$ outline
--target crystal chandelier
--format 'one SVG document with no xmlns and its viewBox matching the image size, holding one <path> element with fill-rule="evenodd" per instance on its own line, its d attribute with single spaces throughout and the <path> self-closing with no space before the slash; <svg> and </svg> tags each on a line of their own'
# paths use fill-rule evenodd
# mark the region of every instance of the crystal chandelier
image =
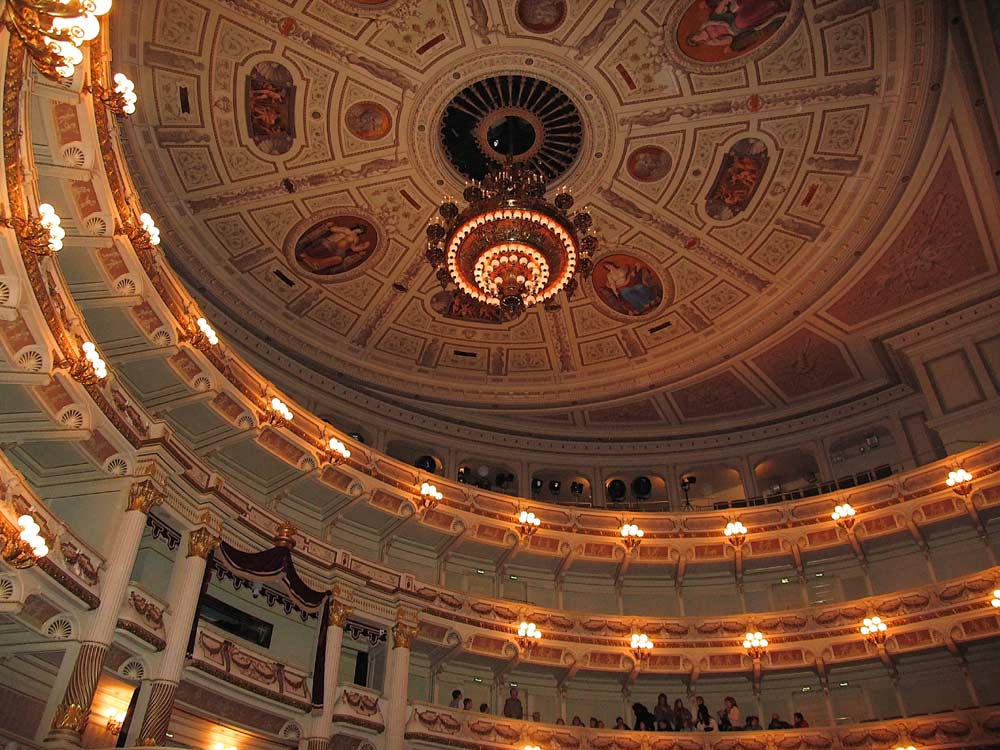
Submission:
<svg viewBox="0 0 1000 750">
<path fill-rule="evenodd" d="M 474 181 L 465 187 L 463 194 L 467 206 L 463 211 L 454 201 L 447 200 L 438 207 L 442 223 L 431 223 L 427 229 L 427 260 L 435 269 L 443 288 L 453 282 L 462 293 L 486 305 L 498 308 L 506 317 L 515 317 L 533 304 L 546 302 L 564 289 L 570 295 L 576 286 L 576 271 L 588 272 L 599 240 L 590 232 L 593 217 L 585 210 L 570 214 L 574 201 L 569 193 L 559 192 L 550 204 L 545 198 L 545 178 L 520 162 L 509 162 L 502 167 L 488 173 L 481 182 Z"/>
</svg>

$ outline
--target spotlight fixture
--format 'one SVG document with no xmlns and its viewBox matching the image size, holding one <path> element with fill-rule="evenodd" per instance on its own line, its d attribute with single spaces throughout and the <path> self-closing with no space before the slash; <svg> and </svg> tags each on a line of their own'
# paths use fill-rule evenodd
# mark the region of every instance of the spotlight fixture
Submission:
<svg viewBox="0 0 1000 750">
<path fill-rule="evenodd" d="M 6 0 L 2 14 L 3 24 L 22 41 L 28 54 L 38 69 L 50 79 L 73 78 L 77 66 L 83 62 L 82 44 L 98 37 L 100 33 L 100 17 L 106 15 L 111 9 L 114 0 Z"/>
<path fill-rule="evenodd" d="M 748 655 L 755 661 L 759 660 L 764 655 L 769 644 L 768 640 L 758 631 L 747 631 L 742 645 Z"/>
<path fill-rule="evenodd" d="M 584 486 L 582 482 L 576 481 L 570 482 L 570 493 L 575 497 L 581 497 L 584 491 Z"/>
<path fill-rule="evenodd" d="M 735 549 L 739 549 L 745 542 L 748 531 L 747 527 L 739 520 L 728 522 L 724 530 L 724 534 L 727 540 Z"/>
<path fill-rule="evenodd" d="M 625 499 L 627 492 L 627 485 L 622 479 L 613 479 L 606 485 L 607 495 L 614 502 L 620 502 Z"/>
<path fill-rule="evenodd" d="M 519 530 L 522 539 L 526 539 L 534 534 L 540 526 L 540 518 L 532 512 L 522 510 L 519 515 L 518 519 L 520 526 Z"/>
<path fill-rule="evenodd" d="M 950 472 L 946 481 L 947 486 L 953 490 L 958 496 L 965 497 L 971 493 L 973 476 L 963 468 L 960 467 Z"/>
<path fill-rule="evenodd" d="M 695 475 L 685 475 L 681 477 L 680 487 L 684 495 L 684 499 L 683 510 L 688 511 L 693 509 L 689 496 L 690 487 L 698 481 Z"/>
<path fill-rule="evenodd" d="M 630 652 L 637 667 L 641 666 L 647 661 L 654 646 L 653 642 L 649 638 L 645 633 L 632 633 L 629 644 Z"/>
<path fill-rule="evenodd" d="M 2 546 L 0 553 L 5 561 L 17 569 L 24 569 L 32 567 L 49 552 L 45 539 L 40 534 L 41 529 L 39 525 L 30 514 L 23 514 L 17 520 L 17 527 L 10 526 L 7 521 L 0 521 L 0 539 Z"/>
<path fill-rule="evenodd" d="M 519 648 L 524 652 L 529 652 L 542 637 L 541 631 L 537 629 L 536 624 L 523 621 L 518 625 L 517 640 Z"/>
<path fill-rule="evenodd" d="M 841 505 L 837 505 L 831 515 L 831 518 L 840 526 L 849 531 L 855 523 L 855 519 L 856 511 L 848 502 Z"/>
<path fill-rule="evenodd" d="M 51 204 L 43 203 L 38 206 L 38 217 L 25 220 L 14 217 L 0 219 L 0 225 L 7 226 L 13 228 L 18 236 L 21 247 L 32 254 L 40 256 L 48 256 L 62 249 L 66 232 L 61 226 L 61 219 L 55 212 Z"/>
<path fill-rule="evenodd" d="M 106 712 L 107 722 L 106 729 L 111 735 L 116 736 L 120 733 L 126 716 L 126 712 L 112 708 L 109 708 Z"/>
<path fill-rule="evenodd" d="M 461 483 L 468 483 L 469 479 L 469 468 L 466 466 L 460 466 L 457 472 L 457 481 Z"/>
<path fill-rule="evenodd" d="M 531 482 L 531 489 L 533 494 L 536 495 L 540 493 L 542 489 L 544 484 L 542 479 L 538 478 L 533 478 Z"/>
<path fill-rule="evenodd" d="M 548 486 L 551 494 L 555 496 L 559 495 L 561 491 L 561 482 L 558 480 L 551 480 Z"/>
<path fill-rule="evenodd" d="M 652 482 L 647 476 L 639 476 L 634 478 L 631 484 L 632 493 L 635 498 L 639 500 L 643 500 L 648 499 L 652 491 Z"/>
<path fill-rule="evenodd" d="M 628 553 L 630 553 L 639 546 L 644 535 L 644 530 L 640 528 L 635 524 L 625 521 L 620 529 L 620 534 L 622 538 L 622 543 Z"/>
<path fill-rule="evenodd" d="M 868 641 L 877 646 L 882 645 L 885 641 L 887 637 L 887 625 L 877 615 L 869 618 L 865 618 L 859 629 L 861 634 Z"/>
</svg>

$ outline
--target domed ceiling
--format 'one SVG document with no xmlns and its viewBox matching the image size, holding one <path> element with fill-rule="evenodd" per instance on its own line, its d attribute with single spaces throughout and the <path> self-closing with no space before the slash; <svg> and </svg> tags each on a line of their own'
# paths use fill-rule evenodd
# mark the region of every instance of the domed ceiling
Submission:
<svg viewBox="0 0 1000 750">
<path fill-rule="evenodd" d="M 826 406 L 886 387 L 898 379 L 867 333 L 872 324 L 912 310 L 930 293 L 981 278 L 991 264 L 972 223 L 952 243 L 969 251 L 943 269 L 923 270 L 913 236 L 892 232 L 905 210 L 933 225 L 942 199 L 969 213 L 953 155 L 920 166 L 943 57 L 942 4 L 915 0 L 653 0 L 649 2 L 562 0 L 282 0 L 138 0 L 116 5 L 115 61 L 140 80 L 142 110 L 126 127 L 128 157 L 141 198 L 163 229 L 165 251 L 228 338 L 264 362 L 280 384 L 306 383 L 427 414 L 483 426 L 561 430 L 595 425 L 608 436 Z M 591 209 L 602 245 L 592 273 L 573 294 L 507 322 L 442 288 L 424 258 L 424 229 L 441 201 L 506 153 L 525 159 Z M 934 170 L 920 190 L 906 191 L 913 169 Z"/>
</svg>

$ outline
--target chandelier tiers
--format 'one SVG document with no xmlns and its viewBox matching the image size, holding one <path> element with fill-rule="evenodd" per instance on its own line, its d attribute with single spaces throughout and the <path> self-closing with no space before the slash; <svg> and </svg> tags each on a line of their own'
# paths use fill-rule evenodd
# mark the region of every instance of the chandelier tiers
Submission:
<svg viewBox="0 0 1000 750">
<path fill-rule="evenodd" d="M 574 200 L 567 192 L 559 192 L 551 203 L 545 199 L 545 178 L 521 162 L 509 162 L 501 168 L 488 172 L 482 181 L 468 182 L 462 194 L 468 206 L 463 210 L 449 198 L 439 206 L 439 215 L 444 223 L 431 223 L 427 228 L 427 258 L 444 288 L 453 282 L 462 293 L 483 304 L 497 308 L 507 318 L 517 317 L 530 305 L 547 302 L 562 290 L 571 295 L 576 286 L 576 272 L 589 273 L 598 241 L 590 232 L 593 216 L 585 209 L 570 215 Z"/>
<path fill-rule="evenodd" d="M 106 15 L 111 9 L 114 0 L 5 0 L 1 18 L 13 36 L 21 41 L 34 63 L 43 74 L 52 79 L 71 78 L 76 68 L 83 60 L 81 45 L 94 39 L 100 34 L 100 17 Z"/>
</svg>

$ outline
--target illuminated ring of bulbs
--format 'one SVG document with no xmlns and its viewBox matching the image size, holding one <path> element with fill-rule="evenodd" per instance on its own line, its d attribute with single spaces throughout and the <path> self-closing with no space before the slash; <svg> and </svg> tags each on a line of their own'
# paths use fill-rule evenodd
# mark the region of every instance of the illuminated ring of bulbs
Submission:
<svg viewBox="0 0 1000 750">
<path fill-rule="evenodd" d="M 517 282 L 523 285 L 527 292 L 525 304 L 534 304 L 537 298 L 536 293 L 546 287 L 550 274 L 549 265 L 542 253 L 531 247 L 522 243 L 511 242 L 493 246 L 479 257 L 474 268 L 474 277 L 479 288 L 487 291 L 491 299 L 496 297 L 496 303 L 486 301 L 490 304 L 500 305 L 501 286 L 505 280 L 500 274 L 508 267 L 520 267 L 522 273 L 517 276 Z"/>
<path fill-rule="evenodd" d="M 528 209 L 497 209 L 478 214 L 467 220 L 452 232 L 446 255 L 446 264 L 450 275 L 462 291 L 477 300 L 490 305 L 498 306 L 502 303 L 498 297 L 472 284 L 458 270 L 458 252 L 467 237 L 485 224 L 507 220 L 530 222 L 546 228 L 561 242 L 567 261 L 560 275 L 541 289 L 535 296 L 535 302 L 544 302 L 559 293 L 566 285 L 575 272 L 578 255 L 576 241 L 560 222 L 542 213 Z"/>
</svg>

